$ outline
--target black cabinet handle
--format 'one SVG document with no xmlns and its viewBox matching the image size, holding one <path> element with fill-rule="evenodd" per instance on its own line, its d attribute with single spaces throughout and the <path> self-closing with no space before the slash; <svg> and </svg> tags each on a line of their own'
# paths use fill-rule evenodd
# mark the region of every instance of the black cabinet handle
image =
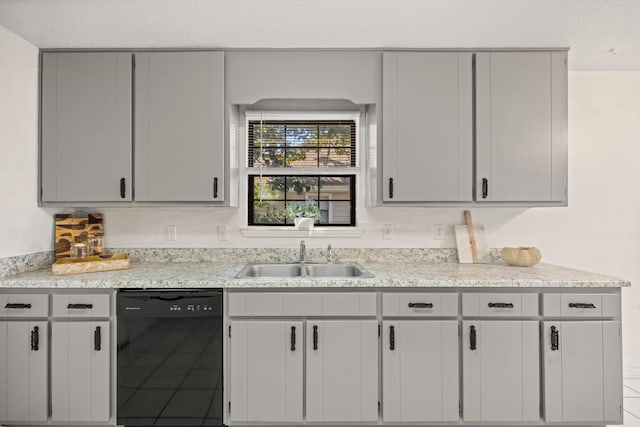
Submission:
<svg viewBox="0 0 640 427">
<path fill-rule="evenodd" d="M 218 198 L 218 179 L 216 176 L 213 180 L 213 198 Z"/>
<path fill-rule="evenodd" d="M 30 337 L 31 343 L 30 341 L 32 351 L 38 351 L 39 349 L 39 327 L 35 326 L 31 332 Z"/>
<path fill-rule="evenodd" d="M 594 304 L 590 303 L 569 303 L 569 307 L 572 308 L 578 308 L 595 309 L 596 307 Z"/>
<path fill-rule="evenodd" d="M 393 178 L 389 178 L 389 197 L 391 200 L 394 196 L 394 189 L 393 182 L 394 182 Z"/>
<path fill-rule="evenodd" d="M 319 326 L 315 325 L 313 327 L 313 350 L 318 350 L 318 327 Z"/>
<path fill-rule="evenodd" d="M 120 179 L 120 196 L 123 200 L 126 196 L 126 180 L 124 177 Z"/>
<path fill-rule="evenodd" d="M 476 329 L 474 325 L 470 326 L 470 350 L 476 350 Z"/>
<path fill-rule="evenodd" d="M 101 327 L 97 326 L 94 332 L 94 350 L 97 351 L 101 351 Z"/>
<path fill-rule="evenodd" d="M 559 350 L 559 332 L 555 326 L 551 326 L 551 351 L 555 351 Z"/>
<path fill-rule="evenodd" d="M 408 307 L 411 308 L 433 308 L 433 303 L 427 303 L 419 302 L 417 303 L 408 303 Z"/>
<path fill-rule="evenodd" d="M 295 351 L 296 337 L 296 330 L 295 326 L 292 326 L 291 329 L 291 334 L 290 338 L 291 344 L 291 351 Z"/>
<path fill-rule="evenodd" d="M 32 307 L 33 306 L 29 303 L 25 304 L 26 303 L 8 303 L 5 305 L 5 309 L 31 309 Z"/>
<path fill-rule="evenodd" d="M 74 304 L 69 304 L 67 305 L 67 309 L 91 309 L 93 308 L 93 304 L 89 304 L 78 303 Z"/>
<path fill-rule="evenodd" d="M 392 351 L 396 350 L 395 349 L 395 328 L 394 326 L 390 326 L 389 328 L 390 332 L 390 338 L 389 349 Z"/>
<path fill-rule="evenodd" d="M 493 308 L 512 308 L 514 307 L 513 303 L 502 303 L 498 302 L 500 303 L 488 303 L 488 307 Z"/>
<path fill-rule="evenodd" d="M 488 197 L 488 179 L 484 178 L 482 180 L 482 198 L 485 199 Z"/>
</svg>

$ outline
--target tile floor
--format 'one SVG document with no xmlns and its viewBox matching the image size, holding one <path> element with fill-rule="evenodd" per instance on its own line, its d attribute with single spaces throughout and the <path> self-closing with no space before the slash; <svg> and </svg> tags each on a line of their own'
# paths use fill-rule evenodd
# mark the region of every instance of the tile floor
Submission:
<svg viewBox="0 0 640 427">
<path fill-rule="evenodd" d="M 625 373 L 623 381 L 624 415 L 624 427 L 640 427 L 640 368 L 635 368 L 631 369 L 625 369 Z"/>
</svg>

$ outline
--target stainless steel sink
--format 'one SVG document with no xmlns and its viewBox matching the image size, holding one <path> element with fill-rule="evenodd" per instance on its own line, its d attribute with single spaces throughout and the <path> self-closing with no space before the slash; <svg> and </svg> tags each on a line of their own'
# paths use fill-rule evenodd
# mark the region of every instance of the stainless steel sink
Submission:
<svg viewBox="0 0 640 427">
<path fill-rule="evenodd" d="M 301 277 L 303 274 L 302 264 L 247 264 L 236 276 L 236 278 L 284 278 Z"/>
<path fill-rule="evenodd" d="M 348 278 L 353 277 L 370 278 L 374 276 L 367 271 L 354 264 L 316 264 L 294 263 L 289 263 L 285 264 L 248 264 L 234 277 L 239 278 Z"/>
<path fill-rule="evenodd" d="M 305 266 L 305 272 L 306 276 L 315 277 L 373 277 L 373 275 L 365 270 L 361 269 L 359 266 L 351 264 L 309 264 Z"/>
</svg>

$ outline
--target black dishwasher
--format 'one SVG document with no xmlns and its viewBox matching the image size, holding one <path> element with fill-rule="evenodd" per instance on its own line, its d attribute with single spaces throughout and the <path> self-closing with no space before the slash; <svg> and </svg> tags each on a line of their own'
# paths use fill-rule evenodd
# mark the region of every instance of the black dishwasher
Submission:
<svg viewBox="0 0 640 427">
<path fill-rule="evenodd" d="M 122 290 L 117 295 L 117 424 L 126 426 L 221 426 L 223 405 L 222 382 L 222 351 L 223 303 L 221 290 L 201 289 L 180 290 L 147 289 L 143 290 Z"/>
</svg>

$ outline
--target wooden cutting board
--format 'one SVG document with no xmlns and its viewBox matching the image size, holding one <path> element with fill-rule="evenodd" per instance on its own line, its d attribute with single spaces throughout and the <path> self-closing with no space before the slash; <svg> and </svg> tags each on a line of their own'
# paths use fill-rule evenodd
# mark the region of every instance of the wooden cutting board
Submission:
<svg viewBox="0 0 640 427">
<path fill-rule="evenodd" d="M 472 224 L 470 211 L 465 211 L 466 225 L 457 225 L 454 227 L 459 263 L 490 263 L 490 256 L 485 233 L 484 226 Z"/>
<path fill-rule="evenodd" d="M 78 243 L 87 242 L 88 237 L 93 236 L 104 236 L 103 214 L 79 214 L 55 214 L 55 256 L 56 260 L 70 256 L 70 248 L 73 243 Z"/>
</svg>

